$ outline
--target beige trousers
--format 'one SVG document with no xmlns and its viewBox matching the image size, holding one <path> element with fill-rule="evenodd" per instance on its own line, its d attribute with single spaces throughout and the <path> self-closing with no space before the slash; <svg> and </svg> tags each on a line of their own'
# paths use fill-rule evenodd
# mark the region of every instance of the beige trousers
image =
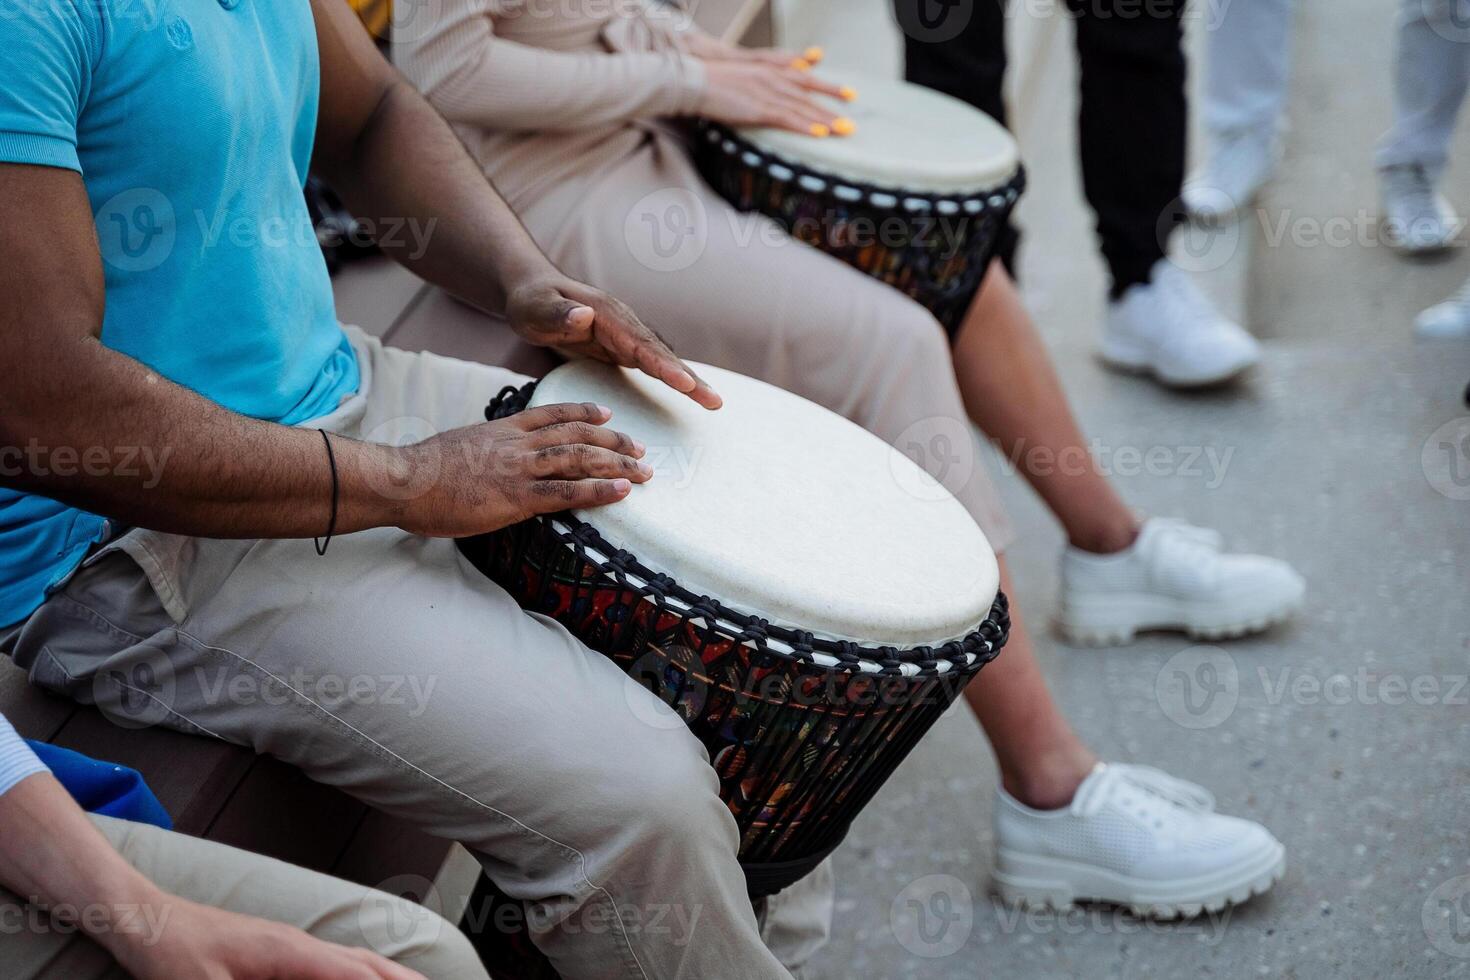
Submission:
<svg viewBox="0 0 1470 980">
<path fill-rule="evenodd" d="M 102 549 L 4 645 L 36 683 L 98 705 L 121 726 L 161 725 L 214 736 L 280 758 L 314 778 L 471 849 L 503 893 L 526 904 L 533 938 L 565 978 L 786 977 L 788 972 L 763 943 L 736 857 L 737 831 L 701 744 L 662 702 L 547 618 L 528 613 L 466 562 L 452 542 L 381 529 L 340 537 L 320 559 L 309 540 L 210 541 L 135 529 Z M 383 443 L 398 443 L 483 419 L 484 405 L 501 387 L 524 380 L 502 369 L 388 349 L 352 330 L 364 376 L 362 390 L 316 426 Z"/>
<path fill-rule="evenodd" d="M 476 980 L 487 976 L 472 946 L 459 930 L 428 910 L 399 898 L 238 849 L 134 823 L 94 815 L 94 823 L 126 860 L 167 892 L 198 903 L 295 926 L 329 942 L 369 949 L 432 979 Z M 7 980 L 115 980 L 127 977 L 104 950 L 75 929 L 58 926 L 42 911 L 0 888 L 0 975 Z M 137 921 L 151 938 L 170 927 L 165 915 L 154 917 L 139 909 Z"/>
<path fill-rule="evenodd" d="M 683 356 L 754 376 L 808 398 L 856 422 L 909 455 L 967 507 L 998 554 L 1012 544 L 1014 532 L 980 456 L 955 376 L 950 345 L 942 327 L 925 308 L 895 290 L 794 239 L 765 216 L 738 213 L 708 187 L 693 166 L 684 143 L 663 126 L 652 126 L 641 146 L 627 156 L 612 156 L 598 172 L 556 185 L 532 201 L 517 200 L 519 214 L 539 244 L 564 271 L 623 299 Z"/>
</svg>

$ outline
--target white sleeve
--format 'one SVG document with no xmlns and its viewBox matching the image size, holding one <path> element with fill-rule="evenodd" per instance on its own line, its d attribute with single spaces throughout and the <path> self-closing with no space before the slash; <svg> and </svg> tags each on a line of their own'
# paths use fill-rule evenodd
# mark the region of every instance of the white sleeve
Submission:
<svg viewBox="0 0 1470 980">
<path fill-rule="evenodd" d="M 4 794 L 20 781 L 32 775 L 49 771 L 4 716 L 0 714 L 0 795 Z"/>
</svg>

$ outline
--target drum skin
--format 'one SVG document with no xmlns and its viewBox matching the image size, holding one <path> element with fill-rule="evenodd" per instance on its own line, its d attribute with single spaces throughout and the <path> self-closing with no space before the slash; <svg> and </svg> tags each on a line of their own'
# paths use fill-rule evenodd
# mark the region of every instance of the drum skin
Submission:
<svg viewBox="0 0 1470 980">
<path fill-rule="evenodd" d="M 468 559 L 527 609 L 555 619 L 589 647 L 610 658 L 664 703 L 638 702 L 630 707 L 649 712 L 650 723 L 683 723 L 702 741 L 720 780 L 720 794 L 740 829 L 740 856 L 753 898 L 771 894 L 800 879 L 839 844 L 852 820 L 929 728 L 1003 645 L 1008 627 L 1006 598 L 986 580 L 985 617 L 964 635 L 937 645 L 908 648 L 863 644 L 777 625 L 708 596 L 692 593 L 661 571 L 646 566 L 632 552 L 612 546 L 593 525 L 569 513 L 535 519 L 458 543 Z M 501 418 L 523 409 L 535 394 L 535 383 L 521 390 L 508 389 L 491 404 L 486 417 Z M 566 366 L 558 393 L 565 394 L 565 378 L 591 378 L 617 368 L 577 364 Z"/>
</svg>

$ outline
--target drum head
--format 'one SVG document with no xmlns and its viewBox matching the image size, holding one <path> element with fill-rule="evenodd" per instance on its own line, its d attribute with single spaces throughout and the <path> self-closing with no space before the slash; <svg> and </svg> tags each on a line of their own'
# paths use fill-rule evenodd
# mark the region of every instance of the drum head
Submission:
<svg viewBox="0 0 1470 980">
<path fill-rule="evenodd" d="M 853 73 L 821 72 L 822 78 L 856 88 L 859 98 L 850 104 L 820 95 L 817 100 L 832 107 L 834 117 L 847 115 L 858 127 L 851 136 L 822 138 L 767 128 L 740 129 L 739 135 L 758 149 L 833 177 L 900 192 L 964 195 L 990 190 L 1009 180 L 1019 169 L 1019 154 L 1014 138 L 988 115 L 959 100 L 927 88 L 905 82 Z"/>
<path fill-rule="evenodd" d="M 656 477 L 613 506 L 573 512 L 609 542 L 698 595 L 706 595 L 735 610 L 828 639 L 902 647 L 938 644 L 964 636 L 987 617 L 998 590 L 998 564 L 984 535 L 961 505 L 905 456 L 851 422 L 782 389 L 712 366 L 695 367 L 724 398 L 725 407 L 714 413 L 642 374 L 588 360 L 560 366 L 539 383 L 530 405 L 592 401 L 613 409 L 612 426 L 644 442 Z"/>
</svg>

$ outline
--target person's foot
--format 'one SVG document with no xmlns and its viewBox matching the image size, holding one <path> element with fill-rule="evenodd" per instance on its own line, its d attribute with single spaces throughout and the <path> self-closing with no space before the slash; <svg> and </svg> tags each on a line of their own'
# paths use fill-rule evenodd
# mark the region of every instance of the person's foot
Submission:
<svg viewBox="0 0 1470 980">
<path fill-rule="evenodd" d="M 1210 158 L 1205 167 L 1186 184 L 1182 199 L 1186 210 L 1193 219 L 1204 223 L 1217 223 L 1232 217 L 1251 202 L 1273 173 L 1279 160 L 1279 143 L 1274 132 L 1248 129 L 1217 136 Z"/>
<path fill-rule="evenodd" d="M 1150 283 L 1134 285 L 1108 306 L 1100 354 L 1109 365 L 1125 370 L 1149 373 L 1165 384 L 1176 387 L 1194 387 L 1220 383 L 1246 370 L 1260 359 L 1260 346 L 1253 336 L 1221 314 L 1184 271 L 1163 258 L 1154 266 Z"/>
<path fill-rule="evenodd" d="M 1450 248 L 1458 231 L 1459 219 L 1445 198 L 1438 193 L 1427 168 L 1419 164 L 1404 164 L 1386 167 L 1380 170 L 1379 175 L 1384 214 L 1383 221 L 1384 240 L 1391 246 L 1411 255 L 1423 256 L 1440 252 Z"/>
<path fill-rule="evenodd" d="M 1470 281 L 1467 281 L 1458 291 L 1446 300 L 1420 313 L 1415 321 L 1415 330 L 1423 337 L 1470 337 Z"/>
<path fill-rule="evenodd" d="M 1170 918 L 1217 911 L 1266 891 L 1285 873 L 1285 848 L 1259 823 L 1214 813 L 1214 800 L 1205 789 L 1148 767 L 1100 763 L 1080 786 L 1069 806 L 1054 810 L 1035 810 L 999 789 L 995 812 L 996 863 L 993 878 L 997 892 L 1006 902 L 1065 910 L 1077 901 L 1100 901 L 1127 907 L 1137 915 Z"/>
<path fill-rule="evenodd" d="M 1062 558 L 1061 591 L 1057 624 L 1063 636 L 1074 643 L 1097 645 L 1130 643 L 1141 630 L 1176 630 L 1201 639 L 1226 639 L 1262 630 L 1291 616 L 1301 604 L 1305 591 L 1304 579 L 1284 561 L 1267 557 L 1224 553 L 1218 533 L 1173 520 L 1147 519 L 1132 547 L 1112 555 L 1099 555 L 1068 547 Z"/>
</svg>

